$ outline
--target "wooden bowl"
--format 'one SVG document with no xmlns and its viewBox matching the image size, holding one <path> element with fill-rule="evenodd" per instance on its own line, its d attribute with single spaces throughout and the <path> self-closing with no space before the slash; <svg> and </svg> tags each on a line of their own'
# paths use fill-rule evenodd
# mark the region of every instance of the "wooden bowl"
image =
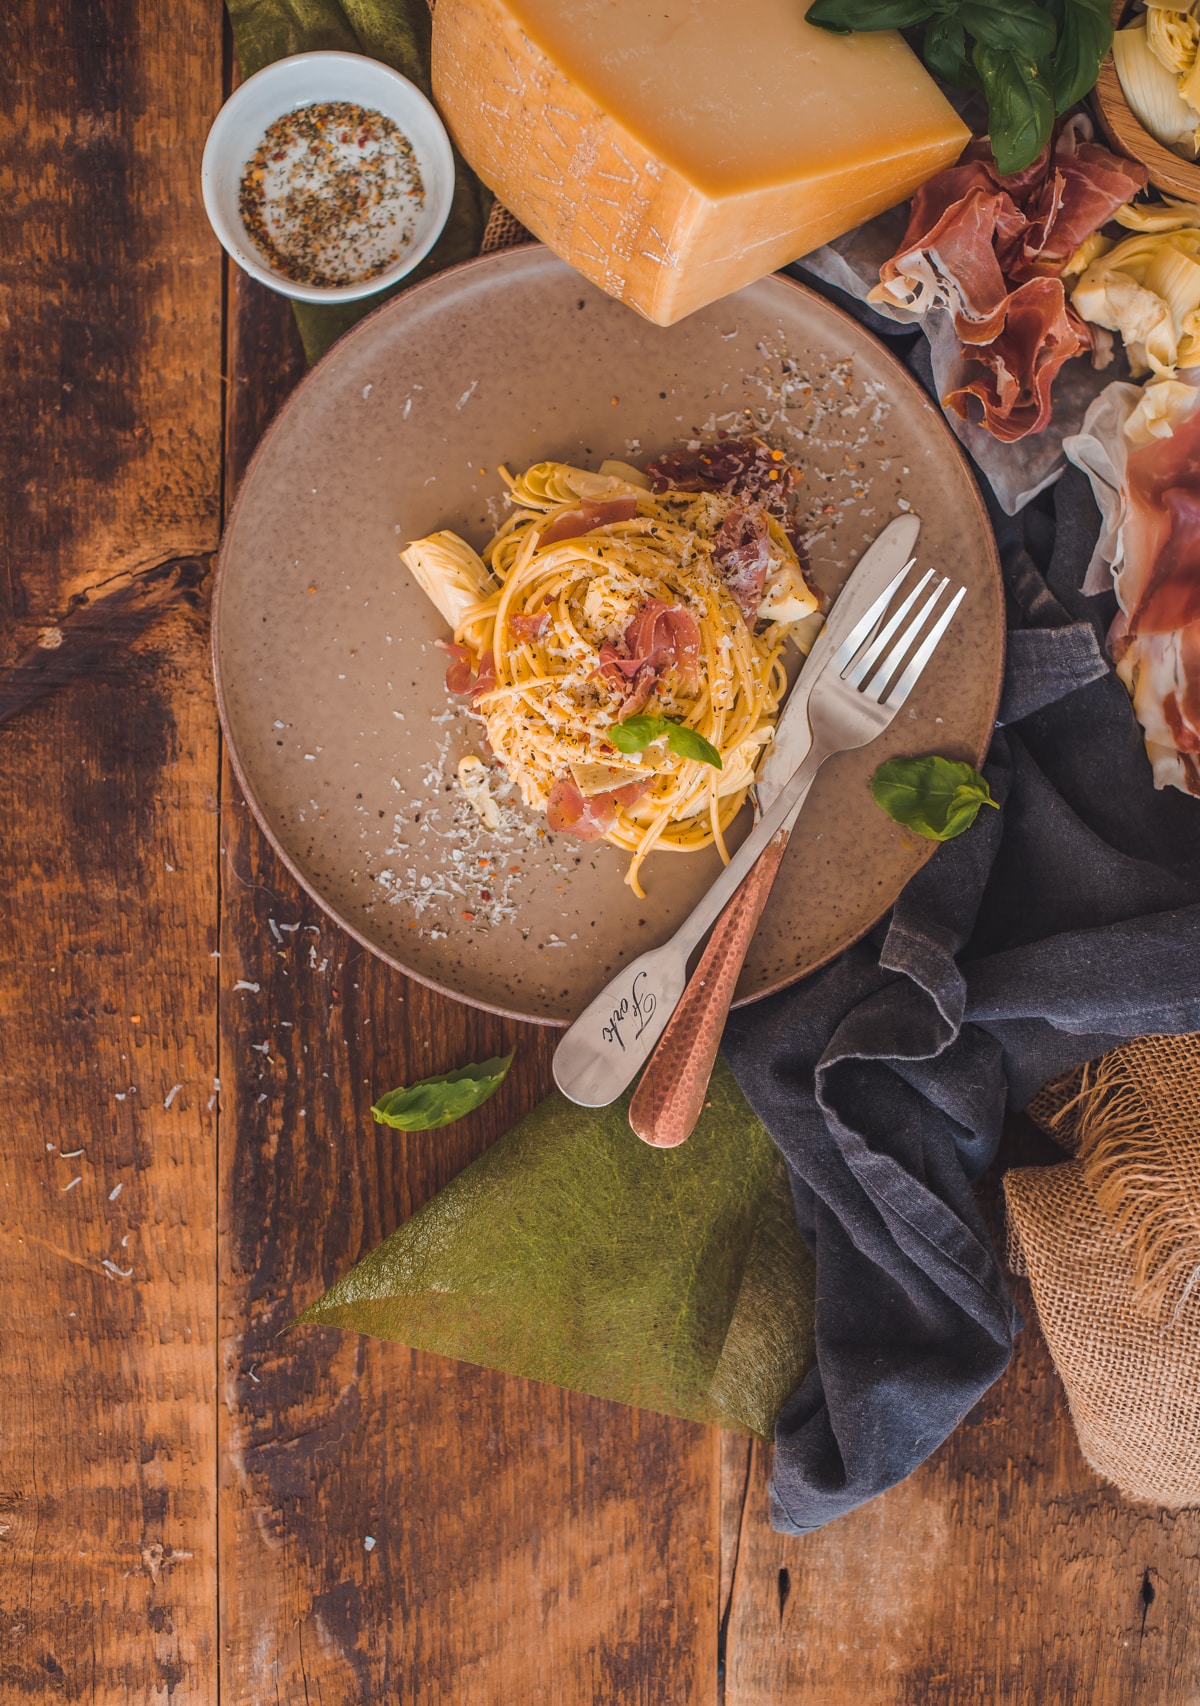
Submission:
<svg viewBox="0 0 1200 1706">
<path fill-rule="evenodd" d="M 1136 160 L 1146 168 L 1152 185 L 1163 192 L 1200 203 L 1200 164 L 1184 160 L 1155 139 L 1144 127 L 1130 108 L 1120 85 L 1113 56 L 1111 52 L 1102 65 L 1091 99 L 1092 108 L 1106 140 L 1118 153 Z M 1127 21 L 1133 9 L 1128 0 L 1114 0 L 1112 11 L 1114 27 L 1119 28 Z"/>
</svg>

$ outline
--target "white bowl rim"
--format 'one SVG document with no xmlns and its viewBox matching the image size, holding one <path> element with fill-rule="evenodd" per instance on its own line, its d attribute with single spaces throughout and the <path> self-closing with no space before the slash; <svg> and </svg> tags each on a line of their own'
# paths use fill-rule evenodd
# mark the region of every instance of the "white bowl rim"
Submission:
<svg viewBox="0 0 1200 1706">
<path fill-rule="evenodd" d="M 455 164 L 449 137 L 437 108 L 414 82 L 387 64 L 368 55 L 342 50 L 311 50 L 272 61 L 244 81 L 221 106 L 210 127 L 201 163 L 201 191 L 210 225 L 225 251 L 244 272 L 274 291 L 295 300 L 318 304 L 353 301 L 381 293 L 416 268 L 437 242 L 449 217 L 455 186 Z M 425 234 L 390 267 L 369 280 L 346 285 L 322 287 L 295 283 L 269 266 L 236 228 L 232 229 L 217 203 L 216 185 L 227 160 L 229 129 L 245 105 L 244 92 L 284 78 L 283 74 L 305 64 L 318 73 L 327 64 L 351 64 L 384 87 L 399 87 L 404 101 L 430 119 L 433 136 L 433 173 L 427 173 L 426 194 L 431 213 Z M 322 99 L 319 89 L 310 96 L 280 108 L 280 114 Z"/>
</svg>

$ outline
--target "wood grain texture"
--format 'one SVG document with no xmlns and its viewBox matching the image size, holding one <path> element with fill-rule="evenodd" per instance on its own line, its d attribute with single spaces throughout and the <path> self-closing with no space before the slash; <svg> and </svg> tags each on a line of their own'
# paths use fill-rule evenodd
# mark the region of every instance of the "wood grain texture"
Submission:
<svg viewBox="0 0 1200 1706">
<path fill-rule="evenodd" d="M 1191 1705 L 1200 1700 L 1200 1511 L 1171 1514 L 1125 1501 L 1087 1467 L 1076 1444 L 1064 1396 L 1037 1325 L 1028 1286 L 1013 1280 L 1026 1325 L 1009 1370 L 941 1449 L 907 1481 L 855 1513 L 805 1538 L 783 1537 L 769 1530 L 764 1454 L 755 1453 L 728 1637 L 726 1706 L 772 1706 L 793 1699 L 819 1706 L 1018 1706 L 1044 1701 L 1063 1706 Z M 1010 1164 L 1052 1163 L 1058 1152 L 1023 1124 L 1005 1139 Z M 989 1207 L 996 1224 L 995 1175 L 989 1181 Z"/>
<path fill-rule="evenodd" d="M 552 1035 L 448 1002 L 375 960 L 323 918 L 274 858 L 227 771 L 223 782 L 221 987 L 222 1637 L 224 1699 L 419 1702 L 706 1706 L 715 1699 L 719 1435 L 712 1431 L 329 1329 L 282 1333 L 291 1317 L 506 1130 L 549 1088 Z M 373 1124 L 369 1104 L 391 1085 L 505 1051 L 517 1043 L 517 1063 L 499 1094 L 477 1112 L 445 1131 L 406 1135 Z M 238 411 L 270 391 L 262 356 L 276 305 L 243 280 L 235 282 L 231 446 L 247 449 L 253 438 Z"/>
<path fill-rule="evenodd" d="M 0 963 L 0 1235 L 7 1313 L 0 1354 L 0 1698 L 202 1704 L 224 1702 L 456 1706 L 819 1706 L 1200 1703 L 1200 1514 L 1165 1515 L 1119 1501 L 1084 1465 L 1032 1315 L 1012 1370 L 926 1468 L 873 1506 L 804 1541 L 772 1535 L 765 1510 L 769 1453 L 737 1438 L 329 1330 L 282 1333 L 291 1314 L 446 1182 L 546 1090 L 552 1036 L 454 1006 L 375 962 L 326 922 L 274 862 L 221 762 L 208 665 L 206 599 L 222 501 L 303 364 L 289 308 L 235 276 L 228 292 L 197 201 L 198 155 L 221 89 L 221 21 L 210 3 L 20 1 L 0 22 L 16 83 L 0 213 L 6 364 L 0 648 L 0 783 L 6 796 Z M 518 1063 L 498 1098 L 455 1128 L 420 1136 L 375 1128 L 368 1109 L 375 1090 L 516 1042 Z M 1013 1162 L 1053 1158 L 1017 1145 Z"/>
<path fill-rule="evenodd" d="M 216 1055 L 214 838 L 216 737 L 202 647 L 206 613 L 183 608 L 129 655 L 116 679 L 83 678 L 0 733 L 0 786 L 24 808 L 6 822 L 7 897 L 16 931 L 0 968 L 1 1131 L 0 1221 L 7 1322 L 0 1346 L 3 1445 L 0 1472 L 0 1699 L 44 1698 L 49 1692 L 104 1702 L 211 1701 L 215 1688 L 215 1123 L 209 1106 Z"/>
<path fill-rule="evenodd" d="M 0 1233 L 7 1315 L 0 1353 L 0 1699 L 209 1702 L 215 1698 L 215 1167 L 210 1096 L 215 1065 L 216 727 L 205 655 L 207 558 L 217 544 L 220 453 L 220 267 L 198 204 L 196 164 L 208 120 L 220 97 L 220 22 L 210 8 L 20 0 L 2 18 L 10 128 L 0 179 L 5 381 L 0 662 L 26 661 L 5 683 L 0 774 L 4 797 L 4 950 L 0 958 Z"/>
<path fill-rule="evenodd" d="M 123 572 L 215 548 L 219 523 L 221 255 L 199 203 L 199 166 L 205 133 L 221 99 L 221 19 L 216 7 L 127 0 L 14 0 L 0 19 L 0 40 L 10 72 L 5 105 L 14 145 L 0 155 L 0 280 L 4 301 L 4 356 L 9 399 L 0 426 L 5 478 L 0 485 L 0 615 L 61 614 L 71 595 Z"/>
<path fill-rule="evenodd" d="M 1111 52 L 1101 66 L 1096 85 L 1089 99 L 1105 139 L 1120 154 L 1135 160 L 1146 167 L 1152 185 L 1169 195 L 1180 196 L 1190 201 L 1200 200 L 1200 165 L 1186 160 L 1167 148 L 1148 132 L 1130 108 L 1119 80 L 1114 58 Z M 1129 22 L 1134 12 L 1131 0 L 1112 0 L 1112 22 L 1117 29 Z"/>
</svg>

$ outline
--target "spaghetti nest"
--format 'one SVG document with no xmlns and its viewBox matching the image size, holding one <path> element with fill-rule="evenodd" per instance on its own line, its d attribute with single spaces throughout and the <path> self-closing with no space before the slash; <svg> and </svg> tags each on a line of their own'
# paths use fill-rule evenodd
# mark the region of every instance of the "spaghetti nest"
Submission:
<svg viewBox="0 0 1200 1706">
<path fill-rule="evenodd" d="M 588 840 L 603 836 L 632 855 L 625 881 L 642 897 L 639 869 L 651 850 L 692 853 L 714 844 L 728 861 L 724 835 L 746 797 L 788 684 L 781 656 L 796 621 L 818 607 L 781 517 L 724 491 L 651 490 L 646 476 L 622 464 L 605 464 L 599 474 L 547 461 L 514 478 L 502 469 L 515 510 L 479 556 L 453 534 L 441 533 L 407 548 L 404 559 L 455 627 L 448 686 L 470 694 L 493 751 L 532 810 L 547 813 L 550 827 Z M 743 569 L 753 556 L 750 593 Z"/>
</svg>

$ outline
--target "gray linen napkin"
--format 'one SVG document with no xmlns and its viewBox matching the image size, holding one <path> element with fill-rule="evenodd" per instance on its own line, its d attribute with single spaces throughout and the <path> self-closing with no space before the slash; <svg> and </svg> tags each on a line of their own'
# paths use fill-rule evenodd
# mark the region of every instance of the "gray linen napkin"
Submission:
<svg viewBox="0 0 1200 1706">
<path fill-rule="evenodd" d="M 984 813 L 965 835 L 943 847 L 904 892 L 890 917 L 869 938 L 799 986 L 732 1016 L 723 1043 L 736 1077 L 788 1161 L 800 1228 L 817 1258 L 816 1366 L 785 1403 L 776 1422 L 772 1520 L 785 1532 L 807 1532 L 901 1480 L 945 1438 L 1007 1365 L 1017 1318 L 970 1187 L 995 1156 L 1006 1105 L 1021 1108 L 1047 1079 L 1136 1035 L 1200 1030 L 1200 802 L 1173 791 L 1156 793 L 1130 701 L 1103 654 L 1102 639 L 1115 604 L 1079 593 L 1099 522 L 1084 476 L 1072 470 L 1014 519 L 991 506 L 1004 567 L 1011 630 L 1002 718 L 985 768 L 1003 814 Z M 926 341 L 910 333 L 894 344 L 928 386 L 931 379 Z"/>
</svg>

